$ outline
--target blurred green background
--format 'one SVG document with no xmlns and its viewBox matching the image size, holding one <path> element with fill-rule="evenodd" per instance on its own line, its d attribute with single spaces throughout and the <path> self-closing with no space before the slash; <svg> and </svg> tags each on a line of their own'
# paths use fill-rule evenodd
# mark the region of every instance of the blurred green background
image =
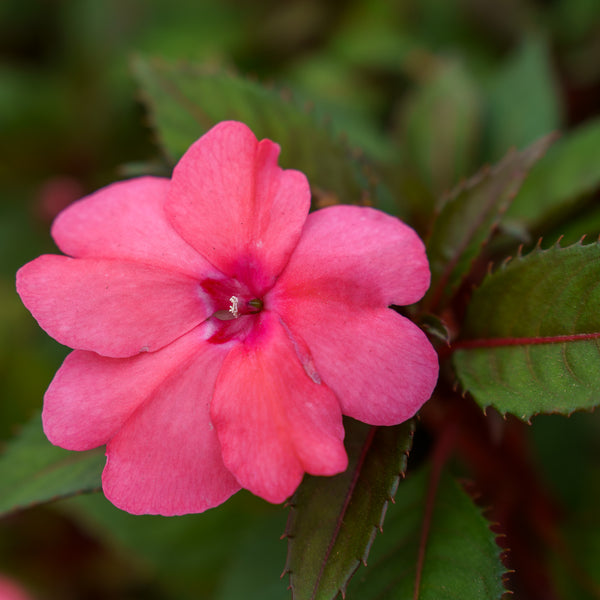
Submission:
<svg viewBox="0 0 600 600">
<path fill-rule="evenodd" d="M 204 0 L 3 0 L 0 4 L 0 360 L 0 440 L 7 440 L 40 409 L 44 390 L 67 351 L 41 332 L 14 292 L 14 271 L 40 253 L 55 251 L 48 229 L 55 214 L 70 202 L 130 172 L 132 163 L 161 161 L 129 68 L 135 54 L 196 62 L 211 68 L 226 68 L 291 91 L 320 115 L 329 115 L 331 126 L 372 158 L 391 163 L 400 159 L 414 177 L 412 189 L 425 198 L 437 196 L 487 161 L 497 160 L 512 146 L 521 147 L 550 130 L 576 128 L 600 115 L 600 3 L 596 0 L 363 0 L 327 2 L 316 0 L 225 0 L 217 3 Z M 287 581 L 278 579 L 285 563 L 285 510 L 241 494 L 225 505 L 204 515 L 170 519 L 130 516 L 114 509 L 98 494 L 27 511 L 0 521 L 0 571 L 19 579 L 38 599 L 151 598 L 286 598 Z M 589 420 L 573 419 L 568 440 L 554 437 L 557 417 L 542 417 L 533 426 L 540 456 L 557 462 L 580 430 L 589 430 Z M 451 164 L 447 145 L 437 161 L 436 149 L 450 138 L 455 147 Z M 548 476 L 562 493 L 566 486 L 551 469 Z M 586 453 L 599 451 L 583 444 L 568 451 Z"/>
</svg>

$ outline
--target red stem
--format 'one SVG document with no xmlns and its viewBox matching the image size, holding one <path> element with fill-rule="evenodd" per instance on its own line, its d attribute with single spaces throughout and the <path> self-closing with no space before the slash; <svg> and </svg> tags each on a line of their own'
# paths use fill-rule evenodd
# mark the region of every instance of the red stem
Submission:
<svg viewBox="0 0 600 600">
<path fill-rule="evenodd" d="M 592 332 L 590 333 L 584 333 L 550 336 L 524 337 L 490 338 L 482 339 L 460 340 L 447 347 L 442 348 L 439 353 L 441 358 L 446 358 L 457 350 L 467 350 L 481 348 L 488 348 L 514 346 L 520 346 L 550 344 L 600 339 L 600 332 Z"/>
<path fill-rule="evenodd" d="M 418 600 L 420 592 L 420 586 L 425 559 L 426 550 L 435 504 L 439 483 L 443 469 L 454 448 L 458 427 L 456 422 L 448 424 L 438 440 L 433 452 L 432 461 L 432 469 L 429 480 L 423 522 L 418 550 L 413 600 Z"/>
</svg>

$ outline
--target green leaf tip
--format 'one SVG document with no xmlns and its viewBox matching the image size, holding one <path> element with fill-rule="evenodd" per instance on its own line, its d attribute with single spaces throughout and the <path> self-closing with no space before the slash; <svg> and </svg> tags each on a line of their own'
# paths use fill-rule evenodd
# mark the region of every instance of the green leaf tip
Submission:
<svg viewBox="0 0 600 600">
<path fill-rule="evenodd" d="M 474 262 L 498 225 L 503 215 L 517 194 L 529 170 L 544 154 L 556 138 L 556 134 L 549 134 L 522 151 L 511 150 L 495 167 L 485 167 L 473 177 L 461 183 L 446 199 L 433 225 L 427 244 L 427 249 L 432 275 L 431 286 L 423 302 L 427 310 L 435 312 L 446 306 L 469 273 Z"/>
<path fill-rule="evenodd" d="M 21 433 L 8 444 L 0 459 L 0 517 L 41 504 L 85 493 L 95 492 L 101 490 L 101 474 L 105 461 L 103 448 L 82 452 L 73 452 L 51 445 L 42 430 L 39 414 L 22 428 Z"/>
</svg>

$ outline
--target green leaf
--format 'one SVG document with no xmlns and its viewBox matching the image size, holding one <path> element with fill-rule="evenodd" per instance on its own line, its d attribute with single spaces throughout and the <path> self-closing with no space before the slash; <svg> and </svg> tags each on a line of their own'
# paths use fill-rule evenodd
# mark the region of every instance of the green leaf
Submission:
<svg viewBox="0 0 600 600">
<path fill-rule="evenodd" d="M 600 467 L 600 440 L 598 434 L 600 426 L 600 412 L 590 413 L 575 413 L 568 420 L 558 415 L 541 415 L 535 418 L 530 429 L 531 441 L 543 473 L 545 481 L 560 502 L 561 510 L 559 522 L 555 524 L 556 530 L 552 535 L 545 553 L 549 561 L 548 571 L 556 583 L 559 598 L 567 598 L 571 600 L 598 600 L 600 596 L 600 515 L 600 479 L 598 475 Z"/>
<path fill-rule="evenodd" d="M 567 413 L 595 406 L 600 400 L 600 244 L 576 245 L 565 248 L 555 246 L 547 250 L 537 249 L 525 257 L 519 256 L 488 277 L 474 293 L 465 318 L 462 340 L 456 343 L 453 361 L 460 382 L 482 407 L 493 406 L 502 413 L 510 412 L 524 420 L 537 413 Z"/>
<path fill-rule="evenodd" d="M 471 171 L 480 139 L 482 115 L 481 102 L 478 88 L 462 64 L 457 61 L 440 61 L 429 69 L 426 65 L 419 69 L 419 73 L 426 73 L 427 77 L 407 98 L 401 118 L 399 140 L 407 160 L 416 168 L 424 181 L 428 183 L 434 197 L 448 190 Z"/>
<path fill-rule="evenodd" d="M 468 496 L 448 474 L 442 474 L 436 490 L 432 484 L 429 468 L 412 474 L 400 484 L 394 505 L 389 508 L 383 533 L 373 546 L 367 567 L 360 572 L 349 585 L 347 600 L 417 599 L 422 600 L 499 600 L 504 592 L 502 577 L 505 570 L 500 560 L 500 550 L 486 520 Z M 431 498 L 434 502 L 429 515 L 428 506 Z M 418 592 L 414 591 L 418 580 Z"/>
<path fill-rule="evenodd" d="M 432 275 L 431 285 L 425 300 L 426 307 L 433 312 L 450 300 L 460 284 L 469 273 L 472 263 L 496 227 L 502 215 L 518 191 L 530 168 L 542 157 L 553 140 L 553 136 L 546 136 L 520 152 L 510 152 L 498 165 L 491 169 L 486 169 L 457 188 L 447 201 L 434 223 L 431 234 L 427 242 L 427 249 Z"/>
<path fill-rule="evenodd" d="M 346 429 L 349 466 L 345 473 L 329 478 L 307 477 L 294 495 L 287 528 L 288 542 L 288 555 L 286 570 L 290 575 L 290 585 L 294 600 L 315 599 L 323 600 L 335 598 L 339 592 L 343 592 L 350 578 L 366 559 L 377 530 L 381 527 L 388 503 L 393 497 L 401 475 L 406 467 L 406 455 L 411 445 L 413 426 L 411 422 L 394 427 L 373 428 L 354 421 L 346 421 Z"/>
<path fill-rule="evenodd" d="M 576 510 L 572 510 L 565 514 L 560 533 L 569 550 L 568 555 L 563 547 L 558 554 L 552 557 L 549 570 L 557 581 L 560 597 L 572 600 L 598 600 L 600 595 L 600 519 L 598 508 L 600 504 L 600 481 L 598 477 L 598 464 L 596 461 L 592 472 L 588 472 L 584 483 L 585 489 L 585 495 Z"/>
<path fill-rule="evenodd" d="M 286 592 L 287 582 L 281 578 L 282 564 L 282 557 L 284 550 L 284 542 L 281 538 L 283 527 L 282 514 L 277 513 L 277 520 L 271 515 L 267 518 L 257 519 L 243 535 L 238 535 L 236 540 L 232 540 L 232 556 L 221 579 L 221 584 L 214 600 L 280 600 L 289 596 Z"/>
<path fill-rule="evenodd" d="M 282 506 L 273 506 L 243 490 L 221 505 L 200 514 L 191 514 L 170 518 L 153 515 L 133 515 L 118 509 L 101 494 L 81 496 L 56 504 L 56 508 L 67 514 L 87 535 L 144 566 L 148 574 L 155 579 L 157 588 L 164 591 L 157 597 L 181 600 L 244 598 L 262 600 L 288 597 L 286 581 L 280 578 L 285 558 L 285 542 L 281 537 L 285 527 L 286 511 Z M 245 585 L 245 593 L 240 592 L 239 585 Z"/>
<path fill-rule="evenodd" d="M 600 145 L 600 117 L 567 134 L 554 145 L 532 170 L 511 207 L 507 210 L 506 219 L 520 219 L 531 229 L 539 229 L 548 219 L 555 222 L 583 196 L 600 187 L 600 158 L 598 152 Z"/>
<path fill-rule="evenodd" d="M 561 128 L 561 108 L 558 98 L 558 88 L 552 69 L 548 44 L 540 38 L 531 38 L 524 43 L 492 81 L 489 92 L 488 137 L 489 152 L 488 156 L 495 160 L 512 147 L 524 147 L 540 137 Z"/>
<path fill-rule="evenodd" d="M 592 43 L 596 40 L 594 32 L 597 24 L 600 20 L 600 6 L 596 0 L 561 0 L 549 6 L 542 8 L 544 16 L 544 22 L 550 25 L 551 30 L 555 32 L 556 40 L 561 48 L 568 46 L 572 48 L 584 44 L 586 39 Z M 587 73 L 586 69 L 594 68 L 593 61 L 590 61 L 588 52 L 576 52 L 572 55 L 568 51 L 569 61 L 569 71 L 582 77 L 582 73 Z"/>
<path fill-rule="evenodd" d="M 105 463 L 104 450 L 100 449 L 83 452 L 73 452 L 51 445 L 42 431 L 39 415 L 25 426 L 18 437 L 10 442 L 0 458 L 0 516 L 39 504 L 79 494 L 101 490 L 101 473 Z"/>
<path fill-rule="evenodd" d="M 300 170 L 306 174 L 312 186 L 313 195 L 322 202 L 364 203 L 369 195 L 367 178 L 362 164 L 352 157 L 350 150 L 339 136 L 334 136 L 324 124 L 319 122 L 307 111 L 298 107 L 283 94 L 238 76 L 226 73 L 209 73 L 191 65 L 166 63 L 137 58 L 133 66 L 161 143 L 170 161 L 175 163 L 192 143 L 211 127 L 221 121 L 231 119 L 245 122 L 259 139 L 268 138 L 281 144 L 281 166 Z"/>
</svg>

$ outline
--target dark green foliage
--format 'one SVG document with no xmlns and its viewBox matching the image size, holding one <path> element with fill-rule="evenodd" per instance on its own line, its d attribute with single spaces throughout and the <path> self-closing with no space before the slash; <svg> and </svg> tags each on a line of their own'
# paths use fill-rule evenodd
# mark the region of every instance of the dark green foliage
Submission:
<svg viewBox="0 0 600 600">
<path fill-rule="evenodd" d="M 417 598 L 421 600 L 499 600 L 505 591 L 501 580 L 505 570 L 500 560 L 500 550 L 490 529 L 480 510 L 448 474 L 443 474 L 440 481 L 432 481 L 430 469 L 422 469 L 401 482 L 393 504 L 388 511 L 383 532 L 370 555 L 367 567 L 359 572 L 348 588 L 348 600 L 384 600 Z M 427 510 L 430 497 L 434 504 L 430 515 Z M 428 532 L 424 537 L 425 524 Z M 417 585 L 417 571 L 420 579 Z"/>
<path fill-rule="evenodd" d="M 40 417 L 38 416 L 22 429 L 21 434 L 10 443 L 0 458 L 0 516 L 42 503 L 88 492 L 99 491 L 101 484 L 100 477 L 105 461 L 103 449 L 81 452 L 72 452 L 50 445 L 42 430 Z"/>
</svg>

